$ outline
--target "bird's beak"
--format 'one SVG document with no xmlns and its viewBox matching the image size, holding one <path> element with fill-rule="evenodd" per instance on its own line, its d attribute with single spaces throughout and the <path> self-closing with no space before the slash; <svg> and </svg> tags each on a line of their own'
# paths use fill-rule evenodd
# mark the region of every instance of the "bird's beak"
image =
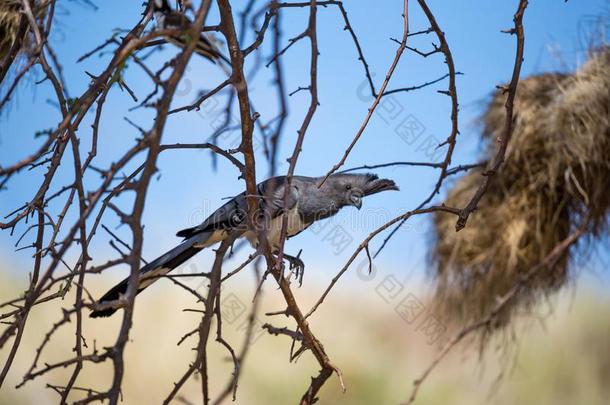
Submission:
<svg viewBox="0 0 610 405">
<path fill-rule="evenodd" d="M 394 190 L 396 191 L 399 190 L 398 186 L 392 180 L 386 179 L 375 179 L 367 184 L 364 189 L 364 195 L 368 196 L 374 194 L 385 191 Z"/>
<path fill-rule="evenodd" d="M 362 205 L 362 199 L 359 199 L 355 202 L 353 202 L 353 206 L 354 206 L 359 210 L 361 209 Z"/>
</svg>

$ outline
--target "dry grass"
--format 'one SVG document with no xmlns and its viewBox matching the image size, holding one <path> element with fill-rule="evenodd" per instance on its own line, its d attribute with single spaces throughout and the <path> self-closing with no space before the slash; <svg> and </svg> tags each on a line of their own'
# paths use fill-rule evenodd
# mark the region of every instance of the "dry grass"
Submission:
<svg viewBox="0 0 610 405">
<path fill-rule="evenodd" d="M 9 53 L 14 43 L 18 43 L 18 50 L 14 58 L 8 62 L 10 67 L 16 60 L 18 65 L 22 59 L 21 56 L 31 51 L 35 45 L 33 38 L 26 32 L 20 31 L 21 17 L 21 0 L 0 0 L 0 62 L 3 62 L 5 58 Z M 48 4 L 41 6 L 41 2 L 37 0 L 31 0 L 30 3 L 35 17 L 38 21 L 38 24 L 42 26 L 44 17 L 46 16 Z M 3 83 L 7 82 L 6 77 Z"/>
<path fill-rule="evenodd" d="M 20 12 L 21 4 L 19 0 L 2 0 L 0 3 L 0 61 L 2 61 L 17 38 L 20 19 Z"/>
<path fill-rule="evenodd" d="M 593 54 L 590 60 L 573 75 L 546 74 L 525 79 L 519 83 L 515 107 L 515 124 L 505 163 L 464 230 L 455 233 L 455 218 L 438 213 L 435 218 L 436 241 L 432 256 L 436 264 L 436 303 L 441 314 L 459 324 L 481 319 L 493 308 L 498 297 L 503 295 L 532 267 L 542 260 L 555 245 L 581 224 L 587 224 L 589 240 L 601 236 L 606 228 L 610 201 L 610 50 L 606 48 Z M 515 311 L 529 312 L 539 299 L 565 285 L 570 279 L 569 258 L 565 257 L 552 267 L 544 271 L 524 288 L 498 318 L 492 330 L 508 325 Z M 486 155 L 492 157 L 505 121 L 504 95 L 497 92 L 483 117 L 485 139 L 488 145 Z M 480 183 L 481 171 L 474 171 L 459 180 L 448 196 L 446 203 L 451 206 L 464 206 Z"/>
<path fill-rule="evenodd" d="M 418 404 L 449 403 L 459 405 L 528 403 L 562 405 L 578 403 L 602 405 L 610 395 L 610 389 L 606 383 L 610 377 L 610 303 L 607 298 L 582 290 L 573 302 L 568 294 L 562 297 L 543 329 L 538 323 L 520 323 L 522 342 L 515 365 L 493 396 L 489 398 L 495 378 L 506 368 L 504 362 L 490 356 L 480 365 L 474 357 L 458 350 L 448 356 L 422 388 Z M 408 395 L 412 381 L 430 361 L 437 348 L 426 343 L 426 336 L 413 324 L 406 324 L 375 292 L 375 281 L 329 297 L 328 305 L 311 320 L 312 327 L 316 330 L 333 360 L 344 372 L 348 392 L 343 395 L 334 376 L 321 393 L 321 403 L 359 405 L 401 403 Z M 182 308 L 194 305 L 192 299 L 169 282 L 163 281 L 139 298 L 135 313 L 135 323 L 127 349 L 123 404 L 160 403 L 192 358 L 193 339 L 178 347 L 176 343 L 183 333 L 196 325 L 198 315 L 180 312 Z M 308 353 L 296 363 L 288 363 L 290 341 L 286 338 L 263 335 L 254 343 L 244 368 L 236 403 L 242 405 L 267 405 L 296 403 L 310 376 L 316 373 L 318 366 Z M 67 302 L 55 301 L 36 308 L 30 318 L 23 342 L 8 380 L 0 392 L 0 404 L 56 404 L 58 397 L 46 384 L 61 384 L 68 380 L 71 369 L 58 369 L 18 390 L 14 389 L 30 362 L 48 327 L 61 316 L 59 308 L 71 305 L 73 297 L 66 297 Z M 120 321 L 118 317 L 101 320 L 85 320 L 85 336 L 90 347 L 95 343 L 99 347 L 110 344 L 117 336 Z M 210 387 L 213 399 L 231 373 L 230 361 L 220 345 L 212 342 L 210 348 Z M 54 337 L 43 357 L 42 362 L 54 362 L 72 355 L 74 323 Z M 99 365 L 87 364 L 76 385 L 106 388 L 111 380 L 110 364 Z M 270 286 L 264 294 L 263 311 L 277 310 L 283 306 L 280 293 Z M 243 334 L 237 323 L 224 322 L 225 338 L 240 348 Z M 228 285 L 223 292 L 225 297 L 233 291 L 247 306 L 252 291 L 244 286 Z M 200 402 L 199 384 L 193 379 L 182 392 L 183 397 L 193 403 Z M 0 284 L 0 299 L 14 297 L 17 287 L 3 275 Z M 314 298 L 311 284 L 297 291 L 300 302 L 311 302 Z M 276 318 L 271 320 L 280 327 L 286 318 Z M 83 396 L 78 393 L 70 398 L 75 400 Z M 1 351 L 1 364 L 7 351 Z"/>
</svg>

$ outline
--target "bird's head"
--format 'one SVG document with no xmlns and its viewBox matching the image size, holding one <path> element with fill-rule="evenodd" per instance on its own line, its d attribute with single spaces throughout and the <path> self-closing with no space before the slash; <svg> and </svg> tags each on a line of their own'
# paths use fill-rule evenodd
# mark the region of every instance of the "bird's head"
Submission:
<svg viewBox="0 0 610 405">
<path fill-rule="evenodd" d="M 366 174 L 340 174 L 331 175 L 321 187 L 326 188 L 326 192 L 332 194 L 333 200 L 339 202 L 339 206 L 352 205 L 359 209 L 362 207 L 362 198 L 366 196 L 389 190 L 399 190 L 394 181 L 387 179 L 380 179 L 377 175 L 368 173 Z"/>
<path fill-rule="evenodd" d="M 155 11 L 167 12 L 172 11 L 172 10 L 167 0 L 153 0 L 153 6 Z"/>
</svg>

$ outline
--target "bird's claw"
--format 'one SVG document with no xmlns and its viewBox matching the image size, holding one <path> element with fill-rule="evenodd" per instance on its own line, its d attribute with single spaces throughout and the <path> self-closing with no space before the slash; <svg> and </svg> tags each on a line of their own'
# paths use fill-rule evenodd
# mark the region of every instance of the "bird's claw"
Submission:
<svg viewBox="0 0 610 405">
<path fill-rule="evenodd" d="M 299 280 L 299 286 L 302 286 L 303 277 L 305 266 L 304 262 L 300 258 L 301 251 L 297 256 L 293 256 L 284 254 L 284 258 L 288 261 L 289 265 L 289 270 L 293 271 L 297 280 Z"/>
</svg>

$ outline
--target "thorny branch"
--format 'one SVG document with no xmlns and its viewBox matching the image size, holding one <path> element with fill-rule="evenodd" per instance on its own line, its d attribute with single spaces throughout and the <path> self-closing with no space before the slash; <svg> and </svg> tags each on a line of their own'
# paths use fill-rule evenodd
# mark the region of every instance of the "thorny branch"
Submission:
<svg viewBox="0 0 610 405">
<path fill-rule="evenodd" d="M 182 29 L 156 29 L 151 6 L 148 1 L 139 20 L 128 30 L 117 30 L 109 38 L 80 57 L 78 63 L 97 55 L 110 57 L 99 73 L 88 73 L 90 84 L 78 97 L 69 97 L 60 59 L 52 47 L 50 36 L 54 29 L 56 0 L 22 0 L 16 40 L 0 63 L 0 112 L 4 111 L 25 77 L 38 68 L 43 76 L 36 86 L 50 86 L 59 115 L 53 127 L 36 134 L 42 138 L 36 150 L 7 166 L 0 166 L 0 192 L 8 191 L 11 181 L 30 170 L 47 169 L 30 199 L 2 219 L 0 230 L 21 231 L 15 246 L 32 251 L 33 264 L 27 289 L 18 297 L 1 304 L 0 320 L 7 325 L 0 333 L 0 349 L 11 344 L 0 374 L 0 387 L 5 382 L 23 338 L 31 310 L 73 292 L 73 301 L 43 337 L 20 386 L 60 368 L 72 367 L 66 383 L 46 385 L 60 396 L 61 403 L 119 402 L 125 370 L 124 358 L 134 320 L 134 309 L 144 238 L 143 216 L 148 189 L 156 172 L 160 154 L 170 150 L 211 150 L 213 163 L 219 155 L 235 167 L 246 184 L 249 227 L 257 233 L 264 262 L 253 255 L 234 270 L 222 275 L 223 260 L 232 247 L 233 237 L 219 245 L 211 272 L 165 276 L 196 298 L 201 319 L 196 327 L 185 334 L 179 343 L 198 337 L 193 360 L 168 393 L 165 403 L 179 398 L 180 391 L 195 373 L 200 376 L 202 402 L 219 404 L 230 395 L 235 399 L 240 375 L 255 331 L 259 299 L 258 291 L 269 273 L 278 285 L 287 307 L 280 313 L 295 321 L 295 327 L 276 327 L 268 323 L 262 326 L 272 335 L 285 335 L 302 346 L 291 354 L 291 360 L 310 350 L 321 370 L 306 386 L 299 403 L 314 404 L 323 385 L 336 372 L 341 388 L 345 390 L 342 374 L 310 327 L 308 318 L 315 312 L 363 250 L 371 266 L 370 244 L 378 235 L 393 227 L 376 254 L 410 217 L 440 211 L 458 217 L 457 230 L 463 228 L 503 162 L 512 131 L 513 104 L 523 57 L 524 37 L 522 19 L 528 0 L 521 0 L 510 33 L 517 35 L 517 49 L 511 82 L 507 88 L 506 121 L 497 154 L 492 161 L 451 166 L 459 132 L 458 117 L 457 72 L 446 36 L 425 0 L 416 0 L 428 20 L 429 28 L 409 33 L 409 0 L 402 1 L 402 35 L 381 86 L 376 89 L 363 46 L 342 1 L 266 2 L 257 11 L 258 0 L 250 0 L 236 13 L 229 0 L 216 0 L 221 21 L 216 25 L 205 25 L 213 1 L 203 0 L 196 7 L 190 2 L 179 2 L 180 10 L 190 16 L 193 22 Z M 451 104 L 451 130 L 441 146 L 448 146 L 443 162 L 392 162 L 362 165 L 342 172 L 397 166 L 421 166 L 439 170 L 437 181 L 429 196 L 415 209 L 402 213 L 376 229 L 363 240 L 309 311 L 303 313 L 291 289 L 290 276 L 284 274 L 287 215 L 283 215 L 279 250 L 272 252 L 257 221 L 257 180 L 254 141 L 255 134 L 261 136 L 270 175 L 279 172 L 278 158 L 289 113 L 288 96 L 300 91 L 310 93 L 309 105 L 299 127 L 286 172 L 287 184 L 292 182 L 308 129 L 320 105 L 318 84 L 318 10 L 337 9 L 352 43 L 374 100 L 365 115 L 359 128 L 337 163 L 326 174 L 322 183 L 345 164 L 349 155 L 363 135 L 383 96 L 418 90 L 448 79 L 448 88 L 438 92 L 449 97 Z M 166 43 L 167 36 L 199 38 L 202 32 L 221 34 L 226 41 L 230 64 L 216 64 L 225 75 L 219 83 L 205 83 L 206 88 L 189 104 L 176 107 L 175 93 L 198 43 L 189 41 L 158 68 L 148 57 Z M 128 291 L 111 306 L 124 309 L 114 345 L 102 348 L 86 344 L 82 309 L 100 309 L 87 289 L 89 276 L 120 266 L 129 268 Z M 242 350 L 236 351 L 222 334 L 221 284 L 253 262 L 265 265 L 261 274 L 257 272 L 257 291 L 248 320 Z M 132 109 L 148 109 L 154 116 L 150 129 L 124 117 L 137 130 L 134 143 L 110 164 L 99 162 L 98 148 L 109 141 L 101 126 L 108 116 L 106 101 L 118 87 L 134 100 Z M 163 143 L 163 133 L 169 118 L 200 110 L 208 101 L 225 98 L 224 120 L 204 143 Z M 443 76 L 416 86 L 387 89 L 406 49 L 421 57 L 442 55 L 448 71 Z M 448 176 L 487 164 L 484 181 L 465 208 L 430 205 Z M 208 352 L 214 319 L 216 323 L 216 341 L 230 354 L 234 370 L 221 394 L 212 401 L 209 386 Z M 302 83 L 290 94 L 286 88 L 284 58 L 297 42 L 309 40 L 309 84 Z M 278 110 L 273 117 L 264 117 L 255 110 L 250 85 L 264 64 L 271 69 Z M 73 355 L 60 362 L 40 365 L 52 336 L 68 325 L 74 325 Z M 89 363 L 112 363 L 112 381 L 106 391 L 76 385 L 80 374 Z M 455 337 L 416 382 L 409 403 L 413 401 L 422 382 L 452 347 L 473 330 L 485 326 L 520 287 L 514 286 L 487 318 L 470 326 Z M 98 264 L 90 246 L 100 226 L 108 232 L 118 256 Z M 298 8 L 310 12 L 303 32 L 285 41 L 282 31 L 282 16 Z M 581 236 L 577 232 L 560 245 L 522 280 L 524 284 L 540 269 L 554 260 Z M 125 81 L 129 64 L 150 82 L 144 97 Z M 409 38 L 421 35 L 435 35 L 439 43 L 426 52 L 406 44 Z M 235 128 L 241 132 L 239 147 L 231 150 L 219 145 L 219 135 Z M 210 283 L 204 294 L 179 280 L 184 276 L 197 276 Z M 127 226 L 132 240 L 117 236 L 106 224 L 113 222 Z M 23 63 L 12 66 L 24 43 L 33 41 Z M 59 174 L 71 162 L 72 178 L 65 183 Z M 231 119 L 235 109 L 240 114 L 237 126 Z M 129 205 L 120 198 L 132 193 Z M 98 184 L 86 180 L 96 176 Z"/>
<path fill-rule="evenodd" d="M 408 0 L 404 0 L 403 7 L 403 32 L 402 39 L 399 43 L 394 59 L 387 72 L 379 92 L 376 96 L 364 119 L 364 120 L 349 146 L 348 146 L 339 162 L 333 166 L 325 176 L 320 185 L 324 183 L 332 173 L 336 172 L 345 162 L 351 151 L 364 132 L 380 101 L 383 96 L 395 70 L 402 55 L 407 45 L 407 40 L 409 36 Z"/>
<path fill-rule="evenodd" d="M 483 328 L 490 327 L 501 312 L 518 294 L 521 289 L 525 286 L 541 272 L 545 269 L 553 266 L 560 258 L 566 254 L 568 249 L 579 240 L 584 233 L 586 229 L 584 226 L 574 232 L 565 239 L 556 245 L 550 253 L 539 263 L 533 267 L 522 276 L 517 283 L 510 288 L 503 296 L 499 298 L 496 304 L 489 312 L 487 316 L 466 326 L 456 333 L 439 351 L 431 363 L 413 383 L 411 394 L 406 404 L 411 404 L 415 401 L 418 392 L 422 384 L 434 369 L 451 350 L 466 337 L 476 331 Z"/>
<path fill-rule="evenodd" d="M 505 105 L 506 111 L 506 115 L 504 127 L 502 134 L 499 140 L 498 150 L 489 166 L 483 174 L 484 178 L 482 183 L 470 201 L 460 213 L 459 218 L 456 224 L 456 231 L 464 228 L 469 216 L 476 208 L 478 203 L 485 193 L 490 183 L 504 161 L 507 148 L 512 135 L 514 122 L 513 117 L 513 107 L 523 61 L 524 43 L 524 38 L 523 17 L 529 0 L 520 0 L 518 8 L 514 16 L 514 27 L 506 32 L 512 35 L 516 35 L 517 41 L 517 47 L 515 55 L 515 61 L 510 83 L 505 91 L 507 95 Z"/>
</svg>

